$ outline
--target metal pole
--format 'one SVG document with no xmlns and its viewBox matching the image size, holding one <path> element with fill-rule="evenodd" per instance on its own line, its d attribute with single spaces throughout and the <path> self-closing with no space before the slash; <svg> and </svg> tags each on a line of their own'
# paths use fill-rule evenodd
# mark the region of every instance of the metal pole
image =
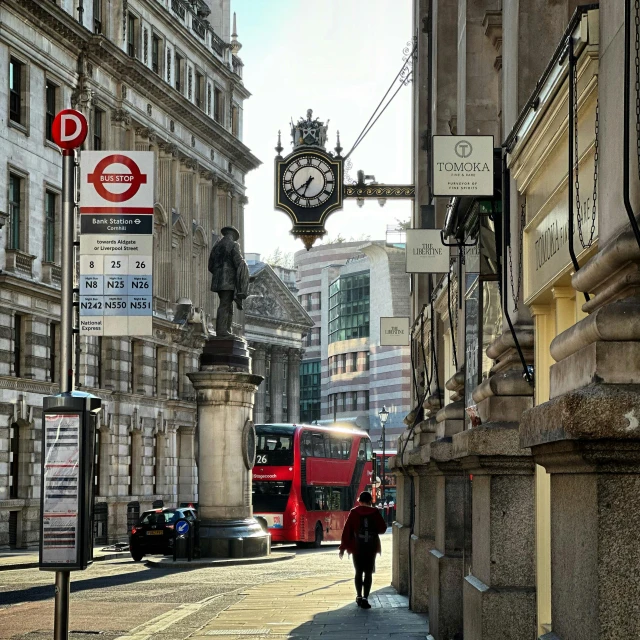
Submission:
<svg viewBox="0 0 640 640">
<path fill-rule="evenodd" d="M 70 571 L 57 571 L 55 579 L 55 603 L 54 626 L 54 640 L 68 640 L 69 618 L 70 575 Z"/>
<path fill-rule="evenodd" d="M 73 392 L 73 276 L 75 264 L 73 251 L 74 243 L 75 176 L 75 151 L 66 149 L 63 153 L 63 176 L 61 253 L 61 342 L 60 365 L 60 393 Z"/>
<path fill-rule="evenodd" d="M 385 433 L 385 425 L 386 424 L 382 423 L 382 468 L 381 472 L 382 476 L 382 495 L 383 505 L 386 498 L 386 485 L 385 472 L 386 462 L 385 455 L 386 451 L 385 444 L 386 446 Z"/>
<path fill-rule="evenodd" d="M 73 388 L 73 278 L 75 264 L 73 251 L 74 243 L 75 183 L 75 152 L 71 150 L 63 150 L 63 174 L 62 178 L 63 192 L 61 235 L 61 338 L 60 365 L 60 393 L 72 392 Z M 54 628 L 54 640 L 68 640 L 69 616 L 70 571 L 57 571 L 55 579 Z"/>
</svg>

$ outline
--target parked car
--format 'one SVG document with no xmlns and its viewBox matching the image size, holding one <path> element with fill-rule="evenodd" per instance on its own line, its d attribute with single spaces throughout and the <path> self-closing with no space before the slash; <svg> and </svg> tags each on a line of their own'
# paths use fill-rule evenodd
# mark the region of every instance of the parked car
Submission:
<svg viewBox="0 0 640 640">
<path fill-rule="evenodd" d="M 195 508 L 163 508 L 144 512 L 140 516 L 139 523 L 132 527 L 129 537 L 129 548 L 134 561 L 139 562 L 146 554 L 169 554 L 173 552 L 175 523 L 184 518 L 193 526 L 197 518 Z"/>
</svg>

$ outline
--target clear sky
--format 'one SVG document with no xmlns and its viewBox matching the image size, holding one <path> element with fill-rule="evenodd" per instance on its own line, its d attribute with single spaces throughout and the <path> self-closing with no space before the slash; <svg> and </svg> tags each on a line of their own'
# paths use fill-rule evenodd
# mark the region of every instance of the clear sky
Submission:
<svg viewBox="0 0 640 640">
<path fill-rule="evenodd" d="M 278 129 L 282 131 L 283 156 L 291 151 L 290 120 L 298 121 L 310 107 L 321 121 L 329 121 L 327 150 L 333 150 L 339 129 L 344 155 L 350 148 L 402 65 L 404 48 L 411 38 L 411 0 L 320 0 L 316 2 L 301 0 L 232 0 L 232 10 L 237 13 L 239 41 L 244 45 L 239 54 L 244 63 L 243 81 L 252 95 L 244 104 L 244 142 L 263 163 L 260 168 L 249 173 L 246 180 L 249 203 L 245 209 L 245 251 L 269 255 L 278 247 L 287 253 L 304 247 L 290 235 L 291 222 L 286 214 L 273 208 L 274 160 Z M 374 175 L 379 183 L 411 183 L 411 86 L 405 86 L 351 157 L 353 161 L 351 176 L 355 181 L 358 168 Z M 383 209 L 372 199 L 359 209 L 355 201 L 348 200 L 343 210 L 333 213 L 327 223 L 328 235 L 334 238 L 339 232 L 347 239 L 369 235 L 374 239 L 384 238 L 387 224 L 394 224 L 396 218 L 408 219 L 411 209 L 408 201 L 388 202 Z"/>
</svg>

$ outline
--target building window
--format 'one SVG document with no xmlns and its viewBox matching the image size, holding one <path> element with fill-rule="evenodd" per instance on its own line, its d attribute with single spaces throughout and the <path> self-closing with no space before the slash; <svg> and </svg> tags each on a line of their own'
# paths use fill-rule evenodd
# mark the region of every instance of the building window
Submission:
<svg viewBox="0 0 640 640">
<path fill-rule="evenodd" d="M 51 382 L 58 382 L 58 371 L 57 373 L 58 362 L 57 355 L 59 347 L 57 343 L 59 337 L 58 326 L 56 323 L 51 323 L 50 326 L 49 345 L 50 357 L 50 378 Z"/>
<path fill-rule="evenodd" d="M 321 360 L 302 362 L 300 366 L 300 418 L 303 423 L 310 423 L 321 418 Z"/>
<path fill-rule="evenodd" d="M 46 139 L 49 141 L 53 141 L 52 130 L 53 121 L 55 117 L 57 109 L 56 110 L 57 102 L 58 86 L 54 84 L 48 79 L 46 82 L 46 120 L 45 124 L 46 132 Z"/>
<path fill-rule="evenodd" d="M 198 108 L 203 109 L 204 105 L 202 98 L 203 94 L 203 87 L 204 79 L 203 75 L 196 71 L 195 74 L 195 103 Z"/>
<path fill-rule="evenodd" d="M 13 353 L 13 368 L 15 377 L 21 377 L 21 373 L 22 347 L 23 343 L 22 338 L 22 316 L 15 314 L 14 316 L 13 339 L 13 344 L 14 348 Z"/>
<path fill-rule="evenodd" d="M 101 109 L 95 108 L 93 116 L 93 150 L 102 150 L 103 146 L 103 131 L 104 113 Z"/>
<path fill-rule="evenodd" d="M 56 259 L 56 220 L 57 194 L 47 190 L 45 193 L 45 234 L 44 261 L 55 263 Z"/>
<path fill-rule="evenodd" d="M 19 474 L 19 450 L 20 446 L 19 437 L 19 425 L 14 423 L 10 428 L 9 459 L 9 498 L 13 499 L 18 498 Z"/>
<path fill-rule="evenodd" d="M 366 390 L 362 392 L 363 396 L 363 409 L 368 411 L 370 407 L 369 398 L 369 391 Z"/>
<path fill-rule="evenodd" d="M 239 136 L 239 110 L 238 106 L 234 104 L 231 111 L 231 122 L 232 134 L 235 136 Z"/>
<path fill-rule="evenodd" d="M 214 87 L 214 120 L 219 123 L 223 123 L 224 111 L 224 100 L 222 92 L 218 87 Z"/>
<path fill-rule="evenodd" d="M 137 42 L 137 36 L 138 20 L 133 14 L 129 12 L 128 14 L 127 27 L 127 52 L 129 56 L 133 57 L 137 57 L 138 53 L 136 44 Z"/>
<path fill-rule="evenodd" d="M 175 87 L 181 94 L 183 90 L 182 86 L 183 66 L 183 58 L 177 52 L 175 55 Z"/>
<path fill-rule="evenodd" d="M 25 79 L 26 69 L 25 64 L 19 61 L 14 58 L 10 58 L 9 71 L 10 107 L 10 120 L 19 124 L 25 124 L 24 119 L 23 106 L 25 86 L 26 84 Z"/>
<path fill-rule="evenodd" d="M 93 10 L 94 32 L 96 34 L 102 34 L 102 0 L 93 0 Z"/>
<path fill-rule="evenodd" d="M 330 285 L 329 294 L 329 343 L 358 338 L 369 337 L 369 312 L 370 290 L 370 277 L 368 271 L 340 277 Z"/>
<path fill-rule="evenodd" d="M 9 179 L 9 192 L 8 196 L 9 204 L 9 218 L 8 241 L 7 248 L 16 250 L 21 248 L 22 240 L 22 185 L 23 179 L 15 174 L 10 174 Z"/>
<path fill-rule="evenodd" d="M 157 74 L 161 73 L 160 72 L 160 47 L 161 39 L 154 34 L 152 37 L 152 53 L 151 57 L 152 67 L 152 71 Z"/>
</svg>

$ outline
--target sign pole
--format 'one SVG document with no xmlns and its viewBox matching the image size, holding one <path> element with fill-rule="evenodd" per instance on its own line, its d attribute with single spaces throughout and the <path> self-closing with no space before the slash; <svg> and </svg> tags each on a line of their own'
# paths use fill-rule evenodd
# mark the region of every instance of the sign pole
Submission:
<svg viewBox="0 0 640 640">
<path fill-rule="evenodd" d="M 60 393 L 70 393 L 73 389 L 73 271 L 75 264 L 73 253 L 74 240 L 75 184 L 75 150 L 65 149 L 63 153 L 61 243 L 61 325 L 60 382 Z M 55 582 L 54 628 L 54 640 L 68 640 L 69 623 L 70 571 L 56 571 Z"/>
</svg>

